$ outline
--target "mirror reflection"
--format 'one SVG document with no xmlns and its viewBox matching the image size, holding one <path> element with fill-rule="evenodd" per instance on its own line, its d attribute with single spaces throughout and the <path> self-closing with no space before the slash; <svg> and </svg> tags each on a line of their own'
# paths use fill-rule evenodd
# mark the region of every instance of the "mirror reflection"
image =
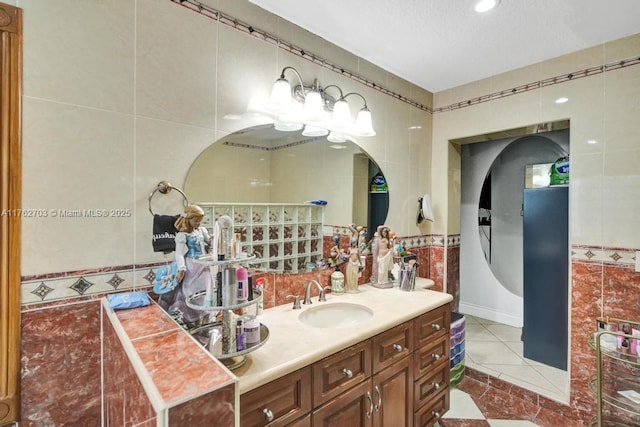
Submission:
<svg viewBox="0 0 640 427">
<path fill-rule="evenodd" d="M 217 202 L 234 203 L 303 203 L 314 200 L 328 201 L 324 211 L 324 225 L 348 226 L 353 223 L 366 226 L 370 230 L 386 219 L 388 207 L 388 196 L 382 204 L 369 194 L 372 177 L 381 172 L 377 164 L 352 139 L 345 142 L 331 142 L 325 137 L 304 137 L 300 131 L 284 132 L 274 129 L 274 124 L 265 124 L 244 129 L 233 133 L 217 141 L 202 152 L 191 166 L 185 181 L 184 190 L 195 203 Z M 370 218 L 375 212 L 375 219 Z"/>
</svg>

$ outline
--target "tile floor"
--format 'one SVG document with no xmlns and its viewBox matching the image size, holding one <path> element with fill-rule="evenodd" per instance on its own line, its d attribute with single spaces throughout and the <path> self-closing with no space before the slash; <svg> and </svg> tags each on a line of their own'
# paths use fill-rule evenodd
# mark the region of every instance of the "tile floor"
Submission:
<svg viewBox="0 0 640 427">
<path fill-rule="evenodd" d="M 443 417 L 440 423 L 440 427 L 481 427 L 485 426 L 494 427 L 537 427 L 537 425 L 529 421 L 517 420 L 491 419 L 487 419 L 471 398 L 471 396 L 453 387 L 450 392 L 450 409 Z"/>
<path fill-rule="evenodd" d="M 561 402 L 566 402 L 568 393 L 568 373 L 564 371 L 524 358 L 521 337 L 521 329 L 465 314 L 465 364 L 469 367 Z M 536 427 L 535 423 L 520 420 L 488 419 L 482 412 L 467 393 L 454 388 L 451 391 L 450 410 L 446 413 L 441 422 L 442 427 L 455 426 L 526 427 Z"/>
<path fill-rule="evenodd" d="M 529 390 L 561 403 L 568 403 L 569 395 L 569 389 L 568 372 L 552 367 L 543 364 L 523 357 L 523 344 L 521 340 L 521 329 L 465 314 L 465 364 L 469 367 Z"/>
</svg>

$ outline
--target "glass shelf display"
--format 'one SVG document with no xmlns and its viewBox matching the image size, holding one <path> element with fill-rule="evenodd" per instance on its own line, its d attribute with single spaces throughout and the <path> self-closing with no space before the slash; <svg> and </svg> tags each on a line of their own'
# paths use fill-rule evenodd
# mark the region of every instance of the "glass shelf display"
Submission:
<svg viewBox="0 0 640 427">
<path fill-rule="evenodd" d="M 202 291 L 189 296 L 186 300 L 187 306 L 195 310 L 208 312 L 212 315 L 220 315 L 221 320 L 209 323 L 190 330 L 191 335 L 228 368 L 232 370 L 243 366 L 246 362 L 246 355 L 263 346 L 269 338 L 269 330 L 266 325 L 256 321 L 255 316 L 248 313 L 238 316 L 233 312 L 239 310 L 245 313 L 249 307 L 254 306 L 256 316 L 262 301 L 262 292 L 257 289 L 253 289 L 249 298 L 228 304 L 218 305 L 214 303 L 207 303 L 207 294 L 211 292 L 211 301 L 226 300 L 224 293 L 218 298 L 218 292 L 222 292 L 223 287 L 215 287 L 207 291 Z M 259 340 L 242 346 L 239 350 L 236 340 L 236 322 L 239 318 L 245 321 L 253 321 L 258 324 Z M 221 267 L 225 268 L 238 265 L 248 265 L 257 257 L 249 256 L 223 260 L 216 259 L 211 255 L 200 256 L 196 261 L 216 268 Z M 219 334 L 219 344 L 210 342 L 216 329 Z M 232 295 L 237 298 L 237 289 Z"/>
</svg>

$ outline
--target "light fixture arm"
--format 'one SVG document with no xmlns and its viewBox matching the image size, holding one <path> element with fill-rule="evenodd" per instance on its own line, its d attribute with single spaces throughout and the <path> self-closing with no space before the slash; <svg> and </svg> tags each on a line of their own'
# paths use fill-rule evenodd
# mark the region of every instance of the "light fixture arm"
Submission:
<svg viewBox="0 0 640 427">
<path fill-rule="evenodd" d="M 281 73 L 280 79 L 286 80 L 285 77 L 285 71 L 287 70 L 291 70 L 294 72 L 298 79 L 300 83 L 300 87 L 302 88 L 303 94 L 304 92 L 304 84 L 301 76 L 299 72 L 294 68 L 290 66 L 285 66 L 287 67 L 284 67 Z"/>
<path fill-rule="evenodd" d="M 368 110 L 367 102 L 365 98 L 360 94 L 356 92 L 350 92 L 341 97 L 342 100 L 345 100 L 348 96 L 352 95 L 356 95 L 363 99 L 364 105 L 364 109 L 366 109 Z"/>
<path fill-rule="evenodd" d="M 345 96 L 344 97 L 342 89 L 339 86 L 335 85 L 329 85 L 324 88 L 324 92 L 325 92 L 330 88 L 335 88 L 339 91 L 340 97 L 336 100 L 343 100 Z"/>
</svg>

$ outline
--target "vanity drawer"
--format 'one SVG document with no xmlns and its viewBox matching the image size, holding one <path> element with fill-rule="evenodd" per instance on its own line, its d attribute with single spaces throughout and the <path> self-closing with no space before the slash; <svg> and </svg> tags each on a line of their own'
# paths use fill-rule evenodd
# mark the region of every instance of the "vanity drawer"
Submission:
<svg viewBox="0 0 640 427">
<path fill-rule="evenodd" d="M 373 368 L 374 372 L 378 372 L 413 352 L 413 333 L 412 322 L 406 322 L 378 335 L 373 338 Z"/>
<path fill-rule="evenodd" d="M 426 374 L 433 372 L 442 366 L 448 367 L 449 365 L 450 340 L 448 335 L 434 340 L 416 351 L 413 356 L 414 358 L 414 372 L 415 378 L 419 378 Z"/>
<path fill-rule="evenodd" d="M 437 395 L 436 397 L 414 413 L 414 427 L 431 427 L 449 410 L 450 404 L 450 396 L 448 388 Z"/>
<path fill-rule="evenodd" d="M 312 365 L 313 381 L 313 406 L 317 407 L 332 398 L 370 377 L 372 372 L 371 341 L 367 340 L 328 357 Z"/>
<path fill-rule="evenodd" d="M 417 349 L 428 343 L 438 336 L 450 335 L 449 334 L 451 319 L 451 314 L 449 305 L 447 304 L 420 316 L 415 321 L 415 345 Z"/>
<path fill-rule="evenodd" d="M 434 373 L 427 374 L 417 379 L 414 383 L 414 408 L 419 408 L 434 397 L 438 393 L 448 388 L 450 380 L 450 371 L 448 363 L 438 367 Z"/>
<path fill-rule="evenodd" d="M 312 408 L 311 389 L 311 368 L 307 367 L 244 394 L 240 398 L 240 423 L 243 427 L 266 426 L 281 426 L 296 425 L 295 420 L 310 412 Z"/>
</svg>

